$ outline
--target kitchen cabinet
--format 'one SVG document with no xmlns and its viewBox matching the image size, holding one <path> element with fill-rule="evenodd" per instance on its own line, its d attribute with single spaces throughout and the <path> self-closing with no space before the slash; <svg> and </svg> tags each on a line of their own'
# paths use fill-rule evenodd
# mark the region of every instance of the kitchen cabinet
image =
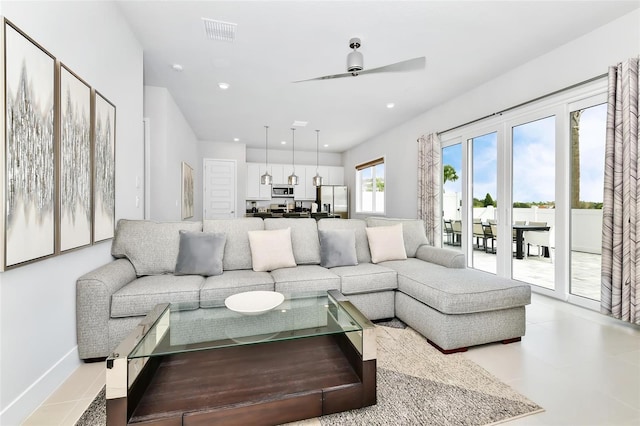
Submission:
<svg viewBox="0 0 640 426">
<path fill-rule="evenodd" d="M 330 166 L 328 171 L 329 181 L 328 185 L 344 185 L 344 167 L 332 166 Z"/>
<path fill-rule="evenodd" d="M 282 165 L 278 164 L 274 164 L 272 165 L 271 165 L 273 180 L 273 184 L 279 185 L 286 184 L 286 176 L 284 176 L 283 167 Z"/>
<path fill-rule="evenodd" d="M 313 179 L 316 174 L 316 166 L 306 165 L 305 168 L 305 172 L 306 176 L 304 190 L 304 200 L 308 200 L 315 201 L 316 197 L 316 188 L 313 184 Z M 323 184 L 327 184 L 329 177 L 329 166 L 318 166 L 317 171 L 323 178 Z"/>
<path fill-rule="evenodd" d="M 260 163 L 247 163 L 247 200 L 267 200 L 271 199 L 271 186 L 267 185 L 260 185 L 260 177 L 265 171 L 265 165 Z M 313 186 L 313 178 L 316 174 L 316 165 L 296 165 L 295 172 L 299 179 L 299 183 L 295 188 L 295 200 L 304 201 L 314 201 L 316 198 L 316 187 Z M 318 171 L 323 178 L 323 185 L 344 185 L 344 168 L 339 166 L 318 166 Z M 288 185 L 288 176 L 291 175 L 293 168 L 291 164 L 268 164 L 269 171 L 273 178 L 273 183 L 277 185 Z"/>
<path fill-rule="evenodd" d="M 312 196 L 310 192 L 307 191 L 307 181 L 309 180 L 307 172 L 307 166 L 296 166 L 295 171 L 299 178 L 299 184 L 295 186 L 294 193 L 294 199 L 299 201 L 306 200 L 315 199 L 315 195 Z"/>
<path fill-rule="evenodd" d="M 265 172 L 266 168 L 264 164 L 256 163 L 247 163 L 247 171 L 246 200 L 271 200 L 271 185 L 264 185 L 260 184 L 260 178 Z"/>
</svg>

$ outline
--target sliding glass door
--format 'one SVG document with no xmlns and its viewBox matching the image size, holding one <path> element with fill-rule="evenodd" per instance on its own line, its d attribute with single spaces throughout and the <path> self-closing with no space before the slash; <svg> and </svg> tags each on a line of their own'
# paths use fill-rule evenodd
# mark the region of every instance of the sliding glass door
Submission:
<svg viewBox="0 0 640 426">
<path fill-rule="evenodd" d="M 570 125 L 571 213 L 570 255 L 571 259 L 570 291 L 571 295 L 600 302 L 601 260 L 603 185 L 604 183 L 604 161 L 607 108 L 604 97 L 600 96 L 570 105 Z"/>
<path fill-rule="evenodd" d="M 512 253 L 508 253 L 512 260 L 512 278 L 555 291 L 555 264 L 553 260 L 555 255 L 556 198 L 555 194 L 556 174 L 556 116 L 549 116 L 511 126 L 512 178 Z"/>
<path fill-rule="evenodd" d="M 462 212 L 463 156 L 462 143 L 458 142 L 442 147 L 443 183 L 442 200 L 443 212 L 442 216 L 443 220 L 442 226 L 443 232 L 443 246 L 458 249 L 462 249 Z"/>
<path fill-rule="evenodd" d="M 600 279 L 605 136 L 606 132 L 606 78 L 568 91 L 543 98 L 442 133 L 444 246 L 463 251 L 468 267 L 531 284 L 533 291 L 596 309 L 600 296 Z"/>
<path fill-rule="evenodd" d="M 498 199 L 497 170 L 497 132 L 493 132 L 467 139 L 471 155 L 472 178 L 471 183 L 472 192 L 471 227 L 467 227 L 470 236 L 472 259 L 472 267 L 481 270 L 495 274 L 497 270 L 497 258 L 499 254 L 497 241 L 498 235 L 498 219 L 496 210 Z"/>
</svg>

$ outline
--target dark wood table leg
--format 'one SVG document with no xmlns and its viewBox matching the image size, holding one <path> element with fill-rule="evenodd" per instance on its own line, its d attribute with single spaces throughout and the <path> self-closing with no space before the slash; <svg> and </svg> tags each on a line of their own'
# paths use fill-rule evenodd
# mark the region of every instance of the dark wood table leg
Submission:
<svg viewBox="0 0 640 426">
<path fill-rule="evenodd" d="M 523 229 L 516 229 L 516 259 L 522 259 L 524 258 L 523 251 L 523 233 L 524 233 Z"/>
</svg>

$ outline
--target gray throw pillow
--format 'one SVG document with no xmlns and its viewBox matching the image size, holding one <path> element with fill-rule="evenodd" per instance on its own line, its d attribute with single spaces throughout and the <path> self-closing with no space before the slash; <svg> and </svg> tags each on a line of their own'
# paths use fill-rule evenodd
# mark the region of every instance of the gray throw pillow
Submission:
<svg viewBox="0 0 640 426">
<path fill-rule="evenodd" d="M 319 230 L 320 249 L 321 259 L 321 266 L 328 268 L 343 266 L 354 266 L 358 264 L 356 251 L 355 238 L 355 230 L 351 229 L 336 229 L 334 230 Z"/>
<path fill-rule="evenodd" d="M 208 276 L 219 275 L 223 273 L 223 257 L 226 240 L 226 235 L 222 233 L 192 232 L 181 230 L 180 233 L 179 251 L 175 268 L 175 275 L 199 275 Z"/>
</svg>

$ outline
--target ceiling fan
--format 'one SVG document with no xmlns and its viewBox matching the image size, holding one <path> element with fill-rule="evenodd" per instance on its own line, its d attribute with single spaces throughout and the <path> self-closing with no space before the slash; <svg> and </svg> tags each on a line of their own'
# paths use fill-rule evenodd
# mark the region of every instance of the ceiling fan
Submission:
<svg viewBox="0 0 640 426">
<path fill-rule="evenodd" d="M 425 57 L 419 57 L 379 67 L 365 70 L 363 66 L 363 57 L 362 53 L 356 50 L 361 46 L 361 40 L 358 38 L 351 38 L 349 42 L 349 47 L 354 50 L 347 55 L 347 72 L 343 73 L 323 76 L 304 80 L 295 81 L 293 83 L 317 80 L 322 80 L 356 76 L 360 75 L 387 72 L 403 72 L 424 69 L 425 65 Z"/>
</svg>

